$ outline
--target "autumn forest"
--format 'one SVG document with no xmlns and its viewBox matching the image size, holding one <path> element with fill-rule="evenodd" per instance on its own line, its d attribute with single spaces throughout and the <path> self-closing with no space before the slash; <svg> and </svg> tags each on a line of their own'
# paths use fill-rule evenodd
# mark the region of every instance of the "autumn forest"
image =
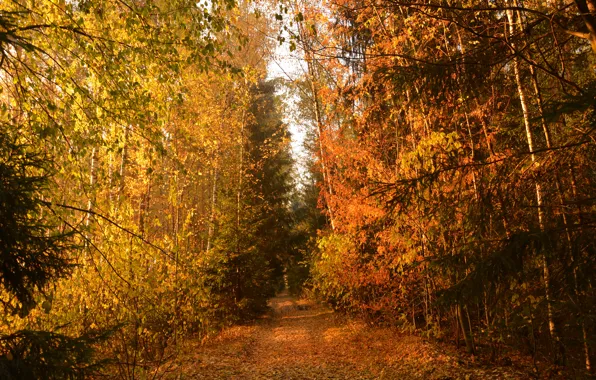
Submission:
<svg viewBox="0 0 596 380">
<path fill-rule="evenodd" d="M 333 330 L 351 346 L 384 342 L 383 347 L 413 341 L 452 353 L 457 359 L 449 376 L 393 369 L 379 359 L 358 378 L 465 378 L 456 366 L 495 370 L 498 378 L 588 378 L 594 374 L 596 351 L 596 0 L 360 0 L 0 0 L 0 379 L 158 378 L 357 378 L 323 365 L 291 376 L 289 372 L 210 374 L 196 369 L 224 365 L 192 358 L 192 375 L 176 363 L 193 343 L 201 353 L 213 343 L 247 360 L 276 352 L 273 327 L 309 329 L 320 346 Z M 259 331 L 240 348 L 224 339 L 235 331 Z M 348 339 L 358 325 L 365 333 Z M 413 343 L 400 350 L 414 352 Z"/>
</svg>

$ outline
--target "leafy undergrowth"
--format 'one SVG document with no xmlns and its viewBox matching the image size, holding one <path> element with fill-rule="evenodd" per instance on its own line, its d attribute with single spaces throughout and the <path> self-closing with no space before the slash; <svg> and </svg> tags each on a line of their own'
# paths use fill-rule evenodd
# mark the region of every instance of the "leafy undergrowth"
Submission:
<svg viewBox="0 0 596 380">
<path fill-rule="evenodd" d="M 361 322 L 345 320 L 324 307 L 304 300 L 297 301 L 291 297 L 282 295 L 269 301 L 273 311 L 255 324 L 229 328 L 205 342 L 187 341 L 176 360 L 163 367 L 162 371 L 167 379 L 399 379 L 408 378 L 431 379 L 515 379 L 528 377 L 528 372 L 516 367 L 498 367 L 478 364 L 458 356 L 456 352 L 448 347 L 426 342 L 422 338 L 401 333 L 394 329 L 370 327 Z"/>
</svg>

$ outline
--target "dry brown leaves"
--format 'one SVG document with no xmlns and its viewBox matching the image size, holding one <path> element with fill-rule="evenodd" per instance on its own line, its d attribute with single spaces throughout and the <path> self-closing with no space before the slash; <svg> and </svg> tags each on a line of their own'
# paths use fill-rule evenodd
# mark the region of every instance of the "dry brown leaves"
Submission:
<svg viewBox="0 0 596 380">
<path fill-rule="evenodd" d="M 401 333 L 394 329 L 370 327 L 361 322 L 351 321 L 341 318 L 326 308 L 304 300 L 298 301 L 288 296 L 281 296 L 271 300 L 272 314 L 252 325 L 231 327 L 206 342 L 188 341 L 177 360 L 168 364 L 166 379 L 513 379 L 527 377 L 511 368 L 485 367 L 458 358 L 456 354 L 440 346 L 426 342 L 422 338 Z"/>
</svg>

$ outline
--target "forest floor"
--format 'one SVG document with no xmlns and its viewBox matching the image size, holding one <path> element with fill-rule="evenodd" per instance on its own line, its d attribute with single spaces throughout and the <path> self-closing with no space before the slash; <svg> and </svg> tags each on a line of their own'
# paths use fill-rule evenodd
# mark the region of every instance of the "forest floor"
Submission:
<svg viewBox="0 0 596 380">
<path fill-rule="evenodd" d="M 364 323 L 345 318 L 320 305 L 304 300 L 297 300 L 283 293 L 270 301 L 271 312 L 253 324 L 231 327 L 204 342 L 188 341 L 175 361 L 169 364 L 165 378 L 172 379 L 491 379 L 514 379 L 528 377 L 528 373 L 512 367 L 496 367 L 492 365 L 483 365 L 458 352 L 454 347 L 427 342 L 423 338 L 402 333 L 395 329 L 371 327 Z"/>
</svg>

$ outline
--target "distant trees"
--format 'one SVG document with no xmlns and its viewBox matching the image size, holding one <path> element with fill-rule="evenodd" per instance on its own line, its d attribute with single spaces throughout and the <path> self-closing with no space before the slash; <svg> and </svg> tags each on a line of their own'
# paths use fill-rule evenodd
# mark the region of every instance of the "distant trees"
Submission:
<svg viewBox="0 0 596 380">
<path fill-rule="evenodd" d="M 242 144 L 238 148 L 236 181 L 220 192 L 221 212 L 222 217 L 218 222 L 217 231 L 212 250 L 206 254 L 211 258 L 210 266 L 212 270 L 208 285 L 221 308 L 235 318 L 256 317 L 266 310 L 268 299 L 284 287 L 284 269 L 291 253 L 290 242 L 292 219 L 290 205 L 293 163 L 289 150 L 289 136 L 281 117 L 279 101 L 275 95 L 276 87 L 274 82 L 260 82 L 249 91 L 253 94 L 250 105 L 245 115 L 245 123 L 242 129 Z"/>
<path fill-rule="evenodd" d="M 364 4 L 348 1 L 324 2 L 325 13 L 306 5 L 297 9 L 305 18 L 299 38 L 310 66 L 308 76 L 323 94 L 318 137 L 321 147 L 316 149 L 324 183 L 319 186 L 334 228 L 320 237 L 320 252 L 314 262 L 314 286 L 327 300 L 346 310 L 362 313 L 374 321 L 401 321 L 435 336 L 463 337 L 471 354 L 478 342 L 488 343 L 496 355 L 500 342 L 520 344 L 533 356 L 549 352 L 557 363 L 592 371 L 594 323 L 594 199 L 594 76 L 587 68 L 594 63 L 589 24 L 594 12 L 589 2 L 457 2 L 453 3 L 384 1 Z"/>
</svg>

